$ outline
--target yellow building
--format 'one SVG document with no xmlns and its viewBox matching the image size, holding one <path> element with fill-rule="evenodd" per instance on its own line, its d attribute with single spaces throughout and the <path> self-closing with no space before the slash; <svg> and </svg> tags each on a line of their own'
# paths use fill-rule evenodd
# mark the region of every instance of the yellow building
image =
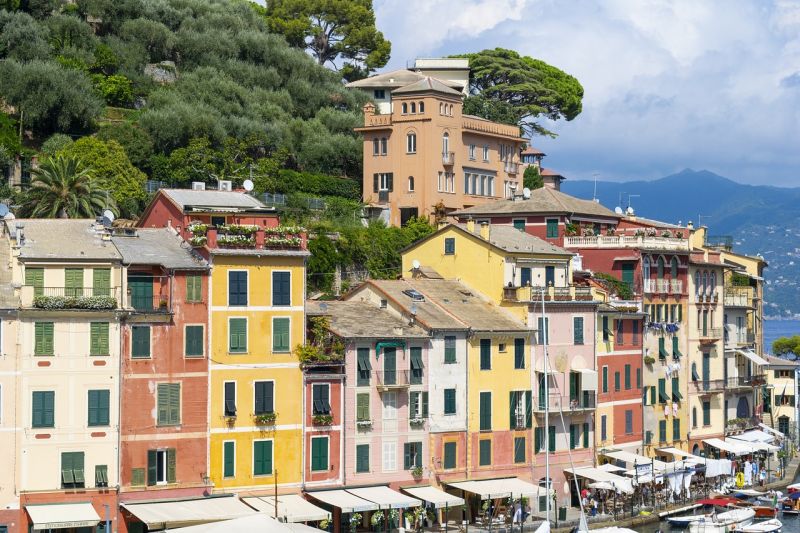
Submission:
<svg viewBox="0 0 800 533">
<path fill-rule="evenodd" d="M 210 472 L 215 488 L 221 490 L 271 488 L 276 481 L 279 487 L 297 487 L 302 483 L 303 461 L 302 431 L 304 415 L 302 371 L 292 349 L 305 339 L 305 250 L 231 249 L 219 247 L 209 249 L 212 268 L 210 320 L 211 357 L 210 374 Z M 274 422 L 266 419 L 274 412 Z"/>
</svg>

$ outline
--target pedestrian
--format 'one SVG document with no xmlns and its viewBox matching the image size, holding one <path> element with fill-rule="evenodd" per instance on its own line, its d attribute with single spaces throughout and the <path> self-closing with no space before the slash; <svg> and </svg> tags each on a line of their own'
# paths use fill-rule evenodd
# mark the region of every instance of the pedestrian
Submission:
<svg viewBox="0 0 800 533">
<path fill-rule="evenodd" d="M 766 471 L 765 469 L 761 469 L 759 476 L 760 482 L 761 487 L 764 487 L 766 483 Z"/>
<path fill-rule="evenodd" d="M 597 499 L 593 499 L 592 502 L 592 516 L 597 516 L 598 507 L 598 503 Z"/>
</svg>

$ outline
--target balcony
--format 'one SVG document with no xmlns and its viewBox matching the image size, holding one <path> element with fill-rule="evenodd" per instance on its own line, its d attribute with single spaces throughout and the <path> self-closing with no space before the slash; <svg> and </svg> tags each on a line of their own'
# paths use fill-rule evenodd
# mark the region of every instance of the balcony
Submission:
<svg viewBox="0 0 800 533">
<path fill-rule="evenodd" d="M 70 310 L 103 311 L 118 309 L 120 287 L 101 288 L 87 287 L 36 287 L 29 285 L 24 285 L 21 291 L 21 304 L 23 308 L 33 308 L 45 310 Z"/>
<path fill-rule="evenodd" d="M 723 336 L 723 328 L 719 327 L 710 327 L 702 328 L 698 328 L 697 334 L 702 343 L 703 341 L 713 342 L 722 338 Z"/>
<path fill-rule="evenodd" d="M 450 166 L 454 165 L 454 152 L 443 152 L 442 155 L 442 162 L 444 166 Z"/>
<path fill-rule="evenodd" d="M 544 394 L 534 398 L 533 407 L 533 411 L 540 413 L 544 413 L 548 408 L 551 413 L 563 411 L 565 413 L 576 413 L 596 409 L 596 391 L 583 391 L 574 397 L 553 394 L 549 395 L 549 402 L 545 400 Z"/>
<path fill-rule="evenodd" d="M 754 387 L 764 385 L 766 382 L 766 376 L 762 373 L 757 375 L 739 377 L 730 377 L 726 379 L 726 389 L 750 389 Z"/>
<path fill-rule="evenodd" d="M 518 172 L 518 163 L 512 162 L 505 162 L 504 168 L 506 173 L 512 175 L 516 175 Z"/>
<path fill-rule="evenodd" d="M 698 394 L 706 394 L 719 393 L 725 390 L 726 386 L 726 380 L 722 379 L 715 379 L 711 380 L 706 380 L 690 381 L 690 390 Z"/>
<path fill-rule="evenodd" d="M 740 347 L 747 346 L 752 346 L 756 341 L 756 337 L 754 332 L 751 328 L 737 330 L 734 325 L 732 331 L 729 331 L 725 342 L 726 346 L 736 346 Z"/>
<path fill-rule="evenodd" d="M 580 286 L 570 285 L 565 287 L 533 287 L 529 286 L 521 287 L 505 287 L 504 292 L 503 299 L 512 302 L 540 302 L 542 298 L 542 290 L 546 291 L 544 292 L 544 301 L 593 301 L 593 296 L 591 288 L 586 286 Z"/>
<path fill-rule="evenodd" d="M 754 307 L 753 302 L 755 295 L 755 291 L 753 287 L 726 286 L 724 289 L 724 305 L 727 307 L 744 307 L 749 308 Z"/>
<path fill-rule="evenodd" d="M 749 429 L 758 428 L 762 421 L 760 417 L 749 417 L 747 418 L 741 418 L 733 419 L 728 421 L 724 431 L 724 435 L 727 436 L 740 433 L 745 430 Z"/>
<path fill-rule="evenodd" d="M 659 250 L 689 250 L 689 245 L 688 240 L 680 238 L 648 236 L 569 236 L 564 238 L 564 248 L 637 248 Z"/>
<path fill-rule="evenodd" d="M 378 391 L 386 391 L 409 388 L 410 383 L 410 370 L 396 370 L 394 371 L 375 371 L 374 374 L 376 378 L 376 386 Z"/>
<path fill-rule="evenodd" d="M 294 250 L 302 252 L 307 251 L 307 236 L 305 228 L 292 226 L 280 226 L 272 227 L 244 224 L 228 224 L 217 227 L 210 227 L 204 224 L 196 224 L 187 227 L 188 241 L 193 247 L 206 247 L 210 249 L 273 249 Z"/>
<path fill-rule="evenodd" d="M 682 280 L 669 280 L 669 294 L 679 295 L 683 293 L 683 287 Z"/>
</svg>

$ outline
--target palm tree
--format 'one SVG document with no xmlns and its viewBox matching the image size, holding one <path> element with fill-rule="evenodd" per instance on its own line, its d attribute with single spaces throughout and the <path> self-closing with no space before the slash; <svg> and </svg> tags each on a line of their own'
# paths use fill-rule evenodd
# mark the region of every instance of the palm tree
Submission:
<svg viewBox="0 0 800 533">
<path fill-rule="evenodd" d="M 33 218 L 94 218 L 106 208 L 114 208 L 113 199 L 98 188 L 96 182 L 91 175 L 91 170 L 76 158 L 57 155 L 46 160 L 37 168 L 32 171 L 33 175 L 31 186 L 25 194 L 21 211 L 21 215 Z"/>
</svg>

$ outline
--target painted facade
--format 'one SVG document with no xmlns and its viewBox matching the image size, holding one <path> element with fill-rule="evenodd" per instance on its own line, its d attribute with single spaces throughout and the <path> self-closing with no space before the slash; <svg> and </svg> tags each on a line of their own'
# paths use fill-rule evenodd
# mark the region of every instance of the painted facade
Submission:
<svg viewBox="0 0 800 533">
<path fill-rule="evenodd" d="M 769 366 L 766 372 L 767 394 L 764 406 L 764 423 L 795 440 L 797 435 L 798 409 L 797 397 L 798 393 L 798 370 L 800 366 L 797 362 L 768 356 Z"/>
<path fill-rule="evenodd" d="M 11 533 L 16 533 L 21 524 L 19 505 L 19 465 L 18 458 L 21 454 L 22 428 L 18 422 L 20 414 L 18 410 L 18 389 L 20 385 L 20 373 L 17 350 L 19 297 L 15 293 L 11 285 L 13 281 L 12 240 L 5 224 L 0 224 L 0 298 L 0 449 L 5 450 L 0 456 L 0 472 L 5 473 L 0 478 L 0 526 L 5 526 Z"/>
</svg>

